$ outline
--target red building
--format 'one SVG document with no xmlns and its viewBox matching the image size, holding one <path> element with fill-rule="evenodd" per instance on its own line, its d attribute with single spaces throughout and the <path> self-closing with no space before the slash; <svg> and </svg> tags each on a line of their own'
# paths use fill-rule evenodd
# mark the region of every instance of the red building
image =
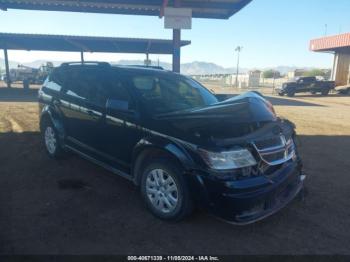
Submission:
<svg viewBox="0 0 350 262">
<path fill-rule="evenodd" d="M 334 54 L 334 60 L 332 74 L 332 78 L 336 83 L 337 86 L 341 86 L 350 85 L 350 33 L 343 34 L 314 39 L 310 41 L 310 50 L 317 52 L 326 52 Z"/>
</svg>

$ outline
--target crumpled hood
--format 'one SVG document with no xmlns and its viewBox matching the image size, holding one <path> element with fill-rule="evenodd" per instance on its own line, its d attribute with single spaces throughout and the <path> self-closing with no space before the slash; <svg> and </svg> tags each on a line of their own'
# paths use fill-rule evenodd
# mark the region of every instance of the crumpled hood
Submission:
<svg viewBox="0 0 350 262">
<path fill-rule="evenodd" d="M 221 139 L 233 138 L 243 136 L 255 131 L 267 123 L 273 122 L 277 120 L 270 103 L 260 95 L 254 92 L 249 92 L 203 108 L 180 111 L 156 116 L 153 120 L 152 129 L 161 133 L 192 143 L 199 145 L 203 144 L 207 145 Z"/>
</svg>

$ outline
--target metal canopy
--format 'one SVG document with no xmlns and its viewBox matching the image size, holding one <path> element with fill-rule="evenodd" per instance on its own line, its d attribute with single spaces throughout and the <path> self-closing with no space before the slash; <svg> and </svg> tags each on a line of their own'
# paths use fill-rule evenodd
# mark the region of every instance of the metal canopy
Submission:
<svg viewBox="0 0 350 262">
<path fill-rule="evenodd" d="M 172 54 L 173 51 L 172 40 L 154 39 L 125 38 L 105 37 L 74 36 L 62 35 L 50 35 L 26 34 L 0 33 L 0 49 L 24 50 L 51 51 L 99 52 L 122 53 L 132 53 L 155 54 Z M 181 41 L 181 46 L 185 46 L 190 44 L 190 41 Z"/>
<path fill-rule="evenodd" d="M 251 2 L 253 0 L 150 0 L 146 1 L 138 0 L 0 0 L 0 6 L 1 10 L 14 9 L 41 10 L 52 11 L 88 12 L 93 13 L 127 14 L 128 15 L 138 15 L 159 16 L 162 8 L 167 2 L 167 6 L 174 6 L 174 2 L 178 1 L 181 7 L 191 8 L 192 10 L 193 17 L 198 18 L 204 18 L 227 19 Z"/>
<path fill-rule="evenodd" d="M 350 51 L 350 33 L 344 33 L 346 34 L 341 34 L 337 35 L 324 37 L 316 39 L 311 40 L 310 43 L 310 49 L 311 51 L 320 52 L 345 52 L 349 53 Z"/>
</svg>

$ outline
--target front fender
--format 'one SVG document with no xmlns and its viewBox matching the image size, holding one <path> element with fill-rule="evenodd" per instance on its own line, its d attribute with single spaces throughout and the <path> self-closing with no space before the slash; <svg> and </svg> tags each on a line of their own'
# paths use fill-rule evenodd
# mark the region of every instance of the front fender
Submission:
<svg viewBox="0 0 350 262">
<path fill-rule="evenodd" d="M 134 177 L 134 181 L 137 185 L 139 180 L 138 174 L 139 175 L 138 171 L 143 160 L 147 157 L 147 153 L 152 150 L 156 150 L 161 151 L 166 154 L 176 159 L 178 162 L 184 169 L 186 171 L 192 170 L 194 168 L 195 164 L 192 158 L 188 152 L 185 147 L 178 142 L 167 138 L 159 137 L 147 137 L 140 140 L 135 147 L 133 151 L 132 163 L 132 173 Z"/>
</svg>

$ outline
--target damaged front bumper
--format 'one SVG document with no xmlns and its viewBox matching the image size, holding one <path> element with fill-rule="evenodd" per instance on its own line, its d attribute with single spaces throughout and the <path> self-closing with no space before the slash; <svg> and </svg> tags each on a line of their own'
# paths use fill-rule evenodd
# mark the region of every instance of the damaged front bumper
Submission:
<svg viewBox="0 0 350 262">
<path fill-rule="evenodd" d="M 290 160 L 282 165 L 276 172 L 267 176 L 262 176 L 241 180 L 234 181 L 226 180 L 223 181 L 217 178 L 218 175 L 198 173 L 194 177 L 197 188 L 196 195 L 200 197 L 202 206 L 205 206 L 211 213 L 220 218 L 233 224 L 242 225 L 250 224 L 263 219 L 275 213 L 281 209 L 294 199 L 302 189 L 305 176 L 301 170 L 301 165 L 299 162 Z"/>
</svg>

